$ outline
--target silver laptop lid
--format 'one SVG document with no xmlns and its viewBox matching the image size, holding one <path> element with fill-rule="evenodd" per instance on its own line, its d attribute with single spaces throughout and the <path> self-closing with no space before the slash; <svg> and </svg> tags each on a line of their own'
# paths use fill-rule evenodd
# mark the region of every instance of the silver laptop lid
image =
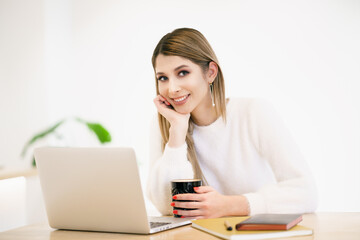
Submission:
<svg viewBox="0 0 360 240">
<path fill-rule="evenodd" d="M 36 161 L 49 223 L 52 228 L 63 229 L 118 232 L 139 233 L 147 234 L 150 230 L 134 150 L 130 148 L 62 148 L 46 147 L 34 149 L 34 154 Z"/>
</svg>

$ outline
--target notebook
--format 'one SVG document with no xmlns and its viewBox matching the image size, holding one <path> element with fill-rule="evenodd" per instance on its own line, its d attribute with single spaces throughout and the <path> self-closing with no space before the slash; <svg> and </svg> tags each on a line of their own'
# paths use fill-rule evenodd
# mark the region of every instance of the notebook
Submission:
<svg viewBox="0 0 360 240">
<path fill-rule="evenodd" d="M 302 221 L 302 215 L 300 214 L 258 214 L 253 216 L 252 216 L 246 220 L 236 224 L 235 228 L 238 230 L 287 230 L 293 227 Z"/>
<path fill-rule="evenodd" d="M 58 229 L 113 232 L 149 234 L 189 224 L 190 220 L 171 217 L 148 217 L 143 194 L 134 150 L 130 148 L 67 148 L 46 147 L 34 149 L 34 153 L 47 214 L 50 227 Z"/>
<path fill-rule="evenodd" d="M 312 235 L 313 232 L 312 229 L 299 225 L 292 228 L 290 230 L 282 231 L 275 230 L 271 231 L 238 231 L 235 229 L 235 225 L 249 218 L 250 217 L 229 217 L 225 218 L 203 219 L 192 221 L 192 227 L 224 239 L 236 239 L 240 240 L 257 239 L 265 239 L 276 238 L 297 236 L 308 235 Z M 227 220 L 233 230 L 229 232 L 224 224 L 225 220 Z"/>
</svg>

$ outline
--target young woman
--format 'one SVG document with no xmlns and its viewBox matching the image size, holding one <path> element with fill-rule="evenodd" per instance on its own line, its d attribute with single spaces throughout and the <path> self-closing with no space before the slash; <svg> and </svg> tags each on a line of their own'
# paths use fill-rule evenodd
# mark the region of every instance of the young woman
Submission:
<svg viewBox="0 0 360 240">
<path fill-rule="evenodd" d="M 316 205 L 316 190 L 308 167 L 283 124 L 269 104 L 261 100 L 238 98 L 225 99 L 224 78 L 216 56 L 209 43 L 199 31 L 183 27 L 167 34 L 160 40 L 153 53 L 152 62 L 155 73 L 157 95 L 153 102 L 158 110 L 158 119 L 152 126 L 150 149 L 150 168 L 147 191 L 149 198 L 163 215 L 177 214 L 183 217 L 200 218 L 210 218 L 235 215 L 252 215 L 260 213 L 302 213 L 315 211 Z M 205 185 L 195 189 L 196 194 L 180 194 L 174 197 L 178 200 L 192 200 L 192 202 L 172 202 L 170 181 L 174 179 L 201 178 Z M 196 210 L 173 210 L 173 207 L 194 209 Z"/>
</svg>

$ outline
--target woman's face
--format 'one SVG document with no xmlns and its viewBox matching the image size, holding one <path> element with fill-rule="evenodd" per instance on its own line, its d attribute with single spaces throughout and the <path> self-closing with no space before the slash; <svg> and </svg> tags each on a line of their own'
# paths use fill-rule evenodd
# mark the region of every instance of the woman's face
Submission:
<svg viewBox="0 0 360 240">
<path fill-rule="evenodd" d="M 177 112 L 185 114 L 191 113 L 199 107 L 204 106 L 211 106 L 211 100 L 209 86 L 213 79 L 205 73 L 203 71 L 200 66 L 185 58 L 177 56 L 167 56 L 160 54 L 156 59 L 156 66 L 155 70 L 158 83 L 159 92 L 174 108 Z"/>
</svg>

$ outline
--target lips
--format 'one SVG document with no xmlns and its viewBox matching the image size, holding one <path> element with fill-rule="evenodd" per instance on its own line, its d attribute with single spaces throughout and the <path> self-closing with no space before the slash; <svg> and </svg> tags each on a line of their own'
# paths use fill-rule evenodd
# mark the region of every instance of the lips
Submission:
<svg viewBox="0 0 360 240">
<path fill-rule="evenodd" d="M 179 105 L 180 105 L 184 104 L 187 100 L 189 98 L 190 94 L 182 96 L 181 97 L 175 98 L 172 99 L 174 103 L 174 104 Z"/>
</svg>

